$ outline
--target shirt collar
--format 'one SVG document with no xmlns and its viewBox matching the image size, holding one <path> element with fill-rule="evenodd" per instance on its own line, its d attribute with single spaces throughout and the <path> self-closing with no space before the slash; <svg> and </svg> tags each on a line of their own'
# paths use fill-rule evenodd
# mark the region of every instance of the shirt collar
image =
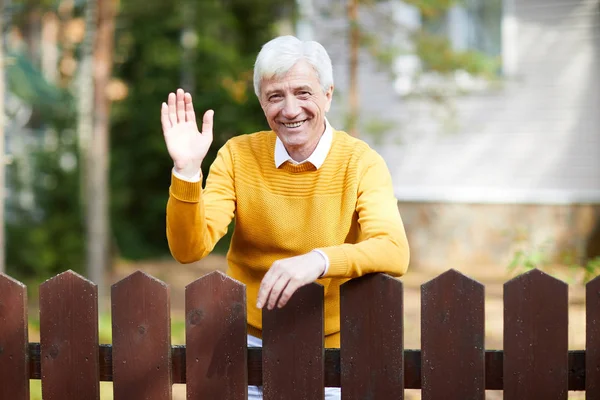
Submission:
<svg viewBox="0 0 600 400">
<path fill-rule="evenodd" d="M 323 164 L 331 147 L 333 136 L 333 130 L 327 119 L 325 117 L 325 130 L 312 154 L 305 160 L 301 162 L 297 162 L 292 159 L 279 137 L 276 138 L 274 158 L 276 168 L 278 168 L 287 161 L 293 164 L 302 164 L 309 161 L 318 170 Z"/>
</svg>

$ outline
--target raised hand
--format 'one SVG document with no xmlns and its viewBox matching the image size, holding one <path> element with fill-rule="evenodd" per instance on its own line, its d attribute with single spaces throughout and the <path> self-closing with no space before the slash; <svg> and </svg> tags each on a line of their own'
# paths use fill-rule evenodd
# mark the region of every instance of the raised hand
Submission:
<svg viewBox="0 0 600 400">
<path fill-rule="evenodd" d="M 176 93 L 169 93 L 168 98 L 168 103 L 162 103 L 161 110 L 161 120 L 163 132 L 168 152 L 174 162 L 175 170 L 184 176 L 191 178 L 200 171 L 201 164 L 207 153 L 213 139 L 213 119 L 214 113 L 211 109 L 205 112 L 202 123 L 202 132 L 199 131 L 193 106 L 191 94 L 178 89 Z"/>
</svg>

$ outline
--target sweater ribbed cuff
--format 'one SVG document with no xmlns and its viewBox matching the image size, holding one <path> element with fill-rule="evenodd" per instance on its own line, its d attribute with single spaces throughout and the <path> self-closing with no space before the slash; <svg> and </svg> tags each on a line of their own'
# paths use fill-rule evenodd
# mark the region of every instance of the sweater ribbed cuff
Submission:
<svg viewBox="0 0 600 400">
<path fill-rule="evenodd" d="M 199 202 L 202 188 L 201 180 L 198 182 L 190 182 L 182 180 L 173 174 L 172 173 L 170 192 L 173 197 L 181 201 L 186 202 L 195 203 Z"/>
<path fill-rule="evenodd" d="M 348 273 L 348 260 L 346 254 L 342 248 L 338 246 L 334 246 L 336 247 L 322 248 L 318 249 L 326 254 L 329 260 L 329 266 L 326 273 L 323 276 L 323 278 L 338 277 L 345 277 Z"/>
</svg>

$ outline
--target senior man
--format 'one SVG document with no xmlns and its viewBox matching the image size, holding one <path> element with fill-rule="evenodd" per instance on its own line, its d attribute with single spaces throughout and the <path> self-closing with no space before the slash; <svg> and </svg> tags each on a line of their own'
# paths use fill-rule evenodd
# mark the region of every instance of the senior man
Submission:
<svg viewBox="0 0 600 400">
<path fill-rule="evenodd" d="M 404 228 L 393 192 L 391 177 L 383 159 L 364 142 L 332 128 L 325 117 L 331 106 L 334 87 L 331 60 L 322 45 L 313 41 L 302 41 L 292 36 L 282 36 L 265 43 L 257 57 L 254 70 L 254 89 L 271 130 L 237 136 L 227 141 L 210 167 L 205 187 L 201 187 L 201 165 L 212 142 L 214 113 L 210 109 L 203 114 L 202 131 L 198 130 L 191 95 L 180 89 L 169 94 L 167 102 L 162 104 L 161 119 L 166 146 L 174 164 L 167 208 L 167 236 L 170 250 L 175 259 L 183 263 L 195 262 L 210 253 L 235 216 L 235 226 L 228 254 L 228 275 L 247 286 L 248 343 L 252 346 L 261 346 L 262 308 L 283 307 L 299 287 L 316 281 L 325 287 L 325 347 L 340 347 L 339 289 L 349 279 L 376 272 L 400 276 L 406 272 L 409 260 L 409 249 Z M 339 398 L 339 390 L 327 388 L 325 398 Z M 261 388 L 250 387 L 249 398 L 260 398 Z"/>
</svg>

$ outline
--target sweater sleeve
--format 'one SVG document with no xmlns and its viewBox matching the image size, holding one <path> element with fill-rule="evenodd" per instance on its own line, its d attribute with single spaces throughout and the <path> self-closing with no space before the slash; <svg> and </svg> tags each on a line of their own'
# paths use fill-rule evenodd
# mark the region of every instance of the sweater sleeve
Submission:
<svg viewBox="0 0 600 400">
<path fill-rule="evenodd" d="M 383 158 L 373 151 L 369 151 L 364 156 L 365 166 L 359 176 L 356 210 L 360 230 L 358 242 L 354 244 L 345 243 L 341 245 L 321 248 L 329 259 L 330 265 L 325 276 L 331 278 L 354 278 L 370 273 L 382 272 L 395 276 L 401 276 L 407 271 L 409 260 L 409 247 L 404 227 L 394 194 L 391 176 Z"/>
<path fill-rule="evenodd" d="M 166 210 L 166 231 L 168 243 L 172 256 L 181 263 L 189 263 L 197 261 L 209 254 L 217 243 L 225 234 L 234 216 L 236 201 L 233 172 L 233 162 L 229 146 L 227 144 L 220 149 L 214 162 L 210 167 L 205 188 L 201 189 L 202 181 L 196 182 L 190 182 L 177 178 L 173 173 Z"/>
</svg>

